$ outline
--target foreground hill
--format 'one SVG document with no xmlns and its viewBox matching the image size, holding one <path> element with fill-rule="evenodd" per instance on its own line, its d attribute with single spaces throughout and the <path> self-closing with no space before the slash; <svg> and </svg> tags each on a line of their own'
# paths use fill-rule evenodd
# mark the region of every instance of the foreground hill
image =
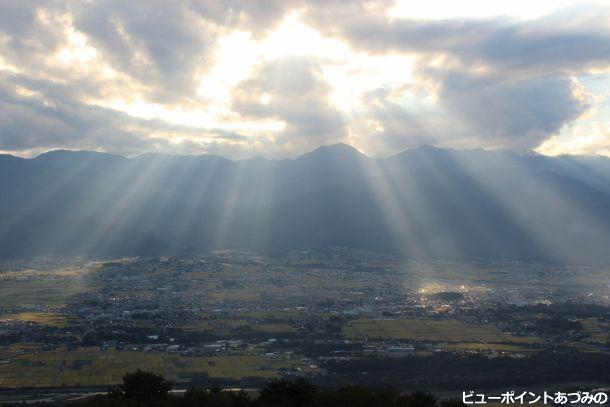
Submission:
<svg viewBox="0 0 610 407">
<path fill-rule="evenodd" d="M 0 258 L 56 254 L 162 254 L 225 248 L 253 250 L 269 254 L 331 245 L 390 252 L 416 258 L 500 258 L 591 262 L 610 261 L 610 158 L 596 157 L 523 155 L 481 150 L 452 150 L 424 147 L 383 159 L 369 158 L 347 145 L 323 146 L 294 160 L 268 160 L 260 158 L 232 161 L 216 156 L 176 156 L 148 154 L 134 158 L 92 152 L 52 151 L 30 160 L 0 155 Z"/>
</svg>

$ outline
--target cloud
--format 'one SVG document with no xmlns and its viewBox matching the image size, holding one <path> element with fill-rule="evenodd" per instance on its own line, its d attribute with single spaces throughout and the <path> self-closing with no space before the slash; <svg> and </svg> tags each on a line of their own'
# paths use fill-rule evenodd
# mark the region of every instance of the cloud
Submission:
<svg viewBox="0 0 610 407">
<path fill-rule="evenodd" d="M 143 100 L 148 103 L 162 103 L 170 109 L 183 107 L 204 110 L 207 102 L 196 95 L 201 73 L 214 63 L 213 56 L 218 36 L 235 28 L 230 24 L 251 24 L 240 9 L 253 8 L 248 2 L 231 4 L 220 2 L 126 2 L 107 0 L 80 2 L 50 1 L 44 3 L 26 0 L 22 2 L 2 1 L 0 20 L 0 101 L 2 105 L 0 116 L 0 150 L 22 153 L 57 148 L 89 149 L 102 150 L 131 155 L 149 151 L 203 153 L 211 146 L 219 152 L 224 144 L 228 151 L 235 151 L 234 144 L 246 142 L 247 137 L 231 129 L 209 126 L 205 128 L 172 124 L 162 119 L 148 120 L 131 116 L 118 109 L 108 107 L 113 100 Z"/>
<path fill-rule="evenodd" d="M 115 0 L 50 0 L 45 2 L 0 0 L 0 150 L 20 152 L 58 148 L 89 148 L 133 155 L 148 151 L 199 153 L 207 151 L 241 157 L 245 155 L 292 156 L 324 143 L 347 142 L 355 144 L 368 153 L 384 155 L 424 144 L 459 147 L 496 147 L 534 150 L 555 136 L 603 104 L 585 88 L 583 77 L 595 72 L 610 77 L 610 8 L 584 5 L 527 21 L 507 18 L 424 20 L 389 16 L 393 0 L 292 0 L 194 0 L 134 2 Z M 271 53 L 263 45 L 278 26 L 295 35 L 280 52 Z M 395 55 L 408 63 L 393 70 L 383 69 Z M 294 43 L 299 52 L 290 50 L 290 41 L 309 41 L 316 44 L 306 48 Z M 221 49 L 227 38 L 241 39 Z M 292 20 L 300 25 L 286 30 Z M 316 46 L 329 46 L 317 54 Z M 589 143 L 591 150 L 600 143 Z"/>
<path fill-rule="evenodd" d="M 240 134 L 223 129 L 202 129 L 186 126 L 171 125 L 163 121 L 138 119 L 119 111 L 98 106 L 81 103 L 69 96 L 72 92 L 71 87 L 55 83 L 45 83 L 41 80 L 36 81 L 35 87 L 41 91 L 33 92 L 19 84 L 33 85 L 31 81 L 15 75 L 0 76 L 0 150 L 9 151 L 38 151 L 59 148 L 101 150 L 127 155 L 135 155 L 150 151 L 196 154 L 206 152 L 206 146 L 213 139 L 216 146 L 226 143 L 242 142 L 248 138 Z"/>
<path fill-rule="evenodd" d="M 349 123 L 350 142 L 367 152 L 376 156 L 386 156 L 406 149 L 420 146 L 426 144 L 436 144 L 442 141 L 442 132 L 434 128 L 433 117 L 429 112 L 420 111 L 414 112 L 397 102 L 390 89 L 384 88 L 379 88 L 368 92 L 362 96 L 362 105 L 366 107 L 359 117 Z"/>
<path fill-rule="evenodd" d="M 553 72 L 566 72 L 573 73 L 595 68 L 607 69 L 610 62 L 610 9 L 598 7 L 576 7 L 538 19 L 522 21 L 508 18 L 427 20 L 392 18 L 382 13 L 360 14 L 343 14 L 339 17 L 331 16 L 310 15 L 310 21 L 329 34 L 340 35 L 356 47 L 372 53 L 403 52 L 433 56 L 437 54 L 455 58 L 455 62 L 466 63 L 471 66 L 479 65 L 488 69 L 539 74 Z"/>
<path fill-rule="evenodd" d="M 166 140 L 161 139 L 156 141 L 146 136 L 144 131 L 139 131 L 134 127 L 127 129 L 133 120 L 123 114 L 102 108 L 74 105 L 48 106 L 39 102 L 27 102 L 16 100 L 11 100 L 2 95 L 0 119 L 0 149 L 7 151 L 42 150 L 61 148 L 97 150 L 101 149 L 130 155 L 149 150 L 154 150 L 154 143 L 166 144 Z"/>
<path fill-rule="evenodd" d="M 154 101 L 171 102 L 192 97 L 198 75 L 209 63 L 209 55 L 218 34 L 218 28 L 191 10 L 185 1 L 169 2 L 164 1 L 130 2 L 109 0 L 86 3 L 74 10 L 74 27 L 86 34 L 89 41 L 113 67 L 127 74 L 146 88 L 149 97 Z"/>
<path fill-rule="evenodd" d="M 307 57 L 289 56 L 265 63 L 257 67 L 249 78 L 241 83 L 233 93 L 233 109 L 244 117 L 252 117 L 260 119 L 277 119 L 285 122 L 285 128 L 276 138 L 276 143 L 293 145 L 297 148 L 304 146 L 308 147 L 342 141 L 345 136 L 345 122 L 339 111 L 332 104 L 330 100 L 331 87 L 324 79 L 319 63 L 316 59 Z"/>
<path fill-rule="evenodd" d="M 45 54 L 54 49 L 64 40 L 61 30 L 62 24 L 58 24 L 59 17 L 66 12 L 66 7 L 62 2 L 51 0 L 45 3 L 44 9 L 40 7 L 40 2 L 33 0 L 25 0 L 17 2 L 6 0 L 1 0 L 0 5 L 2 12 L 0 16 L 0 30 L 4 35 L 2 52 L 12 49 L 22 52 L 24 56 L 34 53 L 40 53 Z"/>
<path fill-rule="evenodd" d="M 476 146 L 532 149 L 580 117 L 592 105 L 573 76 L 597 70 L 610 70 L 610 11 L 606 8 L 577 7 L 534 20 L 521 21 L 508 18 L 429 20 L 419 20 L 389 17 L 383 13 L 329 15 L 323 11 L 310 16 L 310 21 L 326 33 L 344 38 L 354 47 L 372 54 L 380 54 L 396 52 L 410 54 L 416 59 L 415 76 L 438 100 L 439 114 L 446 112 L 460 132 L 445 133 L 445 129 L 436 129 L 436 142 L 454 144 L 467 138 Z M 396 114 L 377 119 L 381 127 L 396 127 Z M 406 134 L 411 129 L 408 111 L 404 112 Z M 419 117 L 419 122 L 425 121 L 425 117 Z M 462 134 L 468 128 L 470 135 Z"/>
<path fill-rule="evenodd" d="M 535 148 L 550 135 L 557 133 L 565 124 L 574 121 L 589 108 L 589 102 L 578 91 L 578 85 L 574 79 L 559 75 L 545 75 L 531 78 L 515 80 L 495 75 L 475 75 L 465 72 L 446 71 L 436 69 L 428 74 L 440 83 L 438 96 L 440 104 L 470 127 L 473 134 L 480 139 L 480 143 L 488 146 L 526 150 Z"/>
<path fill-rule="evenodd" d="M 81 36 L 82 47 L 87 47 L 93 54 L 97 64 L 105 64 L 116 75 L 123 76 L 151 101 L 163 103 L 197 103 L 195 94 L 199 80 L 213 64 L 218 38 L 234 30 L 245 29 L 257 33 L 265 33 L 282 17 L 288 6 L 286 2 L 274 1 L 204 1 L 181 0 L 169 2 L 160 0 L 128 2 L 116 0 L 74 1 L 55 1 L 43 2 L 31 1 L 15 2 L 3 0 L 0 21 L 0 32 L 6 36 L 5 41 L 0 41 L 0 53 L 21 68 L 51 69 L 50 75 L 59 73 L 55 58 L 62 48 L 70 45 L 71 36 Z"/>
<path fill-rule="evenodd" d="M 567 138 L 562 134 L 552 137 L 544 141 L 540 146 L 538 151 L 544 154 L 556 155 L 563 154 L 590 154 L 593 152 L 602 155 L 610 156 L 610 122 L 604 123 L 594 122 L 585 129 L 575 129 L 574 134 Z"/>
</svg>

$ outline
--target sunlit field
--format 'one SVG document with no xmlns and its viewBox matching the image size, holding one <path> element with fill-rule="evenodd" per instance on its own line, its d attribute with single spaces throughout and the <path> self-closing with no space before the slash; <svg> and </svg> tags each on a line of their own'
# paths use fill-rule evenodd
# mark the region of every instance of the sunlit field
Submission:
<svg viewBox="0 0 610 407">
<path fill-rule="evenodd" d="M 290 368 L 294 364 L 289 360 L 266 359 L 257 355 L 249 355 L 217 357 L 184 357 L 154 352 L 146 354 L 127 351 L 106 350 L 84 347 L 75 351 L 59 348 L 52 351 L 42 351 L 32 355 L 17 356 L 8 364 L 0 364 L 0 385 L 7 388 L 22 387 L 106 386 L 119 384 L 125 373 L 139 369 L 160 374 L 178 383 L 187 383 L 198 376 L 216 378 L 240 379 L 244 377 L 270 378 L 276 377 L 278 368 Z"/>
</svg>

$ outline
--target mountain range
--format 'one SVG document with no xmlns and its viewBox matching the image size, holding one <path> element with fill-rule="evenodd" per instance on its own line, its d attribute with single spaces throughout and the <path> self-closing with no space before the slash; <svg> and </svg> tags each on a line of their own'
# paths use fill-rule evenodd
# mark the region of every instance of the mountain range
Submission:
<svg viewBox="0 0 610 407">
<path fill-rule="evenodd" d="M 499 151 L 442 149 L 428 146 L 417 148 L 386 158 L 369 158 L 346 144 L 321 147 L 296 159 L 270 160 L 258 157 L 235 161 L 212 155 L 190 156 L 147 154 L 132 158 L 98 152 L 55 150 L 30 159 L 0 154 L 0 258 L 26 258 L 45 255 L 118 255 L 191 253 L 217 249 L 241 249 L 272 255 L 292 251 L 338 246 L 391 253 L 411 258 L 441 259 L 529 259 L 584 263 L 610 261 L 610 158 L 585 156 L 548 156 Z"/>
</svg>

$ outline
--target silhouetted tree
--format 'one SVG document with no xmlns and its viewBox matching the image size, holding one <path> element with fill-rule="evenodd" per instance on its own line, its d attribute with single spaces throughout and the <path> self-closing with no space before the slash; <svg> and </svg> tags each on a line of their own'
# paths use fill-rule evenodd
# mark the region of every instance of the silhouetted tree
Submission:
<svg viewBox="0 0 610 407">
<path fill-rule="evenodd" d="M 262 388 L 258 399 L 261 404 L 266 407 L 278 407 L 282 406 L 303 407 L 312 405 L 316 394 L 316 387 L 307 380 L 300 378 L 294 381 L 282 380 L 273 381 Z"/>
<path fill-rule="evenodd" d="M 125 398 L 131 399 L 135 399 L 139 401 L 165 399 L 173 386 L 172 382 L 165 380 L 162 376 L 147 372 L 144 372 L 138 369 L 136 372 L 126 374 L 123 378 L 123 384 L 118 387 Z"/>
<path fill-rule="evenodd" d="M 449 399 L 443 400 L 439 403 L 439 407 L 466 407 L 466 406 L 460 399 L 456 398 L 453 398 Z"/>
<path fill-rule="evenodd" d="M 397 390 L 386 390 L 370 389 L 363 386 L 355 385 L 351 385 L 336 389 L 330 389 L 320 392 L 317 403 L 318 406 L 341 407 L 358 407 L 381 406 L 394 406 L 400 394 Z"/>
<path fill-rule="evenodd" d="M 400 399 L 398 405 L 406 407 L 435 407 L 437 402 L 437 398 L 432 394 L 419 391 L 413 393 L 400 396 Z"/>
<path fill-rule="evenodd" d="M 422 392 L 407 394 L 391 389 L 378 389 L 357 385 L 353 385 L 337 388 L 320 389 L 305 379 L 290 381 L 283 379 L 272 381 L 263 387 L 257 397 L 242 391 L 237 392 L 224 390 L 219 387 L 209 389 L 201 388 L 190 388 L 183 396 L 167 394 L 173 385 L 160 375 L 138 371 L 124 375 L 124 383 L 108 395 L 97 395 L 89 399 L 72 402 L 61 401 L 43 405 L 47 407 L 72 405 L 76 407 L 380 407 L 466 407 L 459 399 L 439 400 L 431 394 Z"/>
<path fill-rule="evenodd" d="M 219 387 L 215 387 L 211 389 L 193 388 L 186 391 L 184 397 L 184 405 L 195 407 L 247 407 L 252 405 L 252 401 L 248 394 L 242 391 L 236 392 L 223 390 Z"/>
</svg>

